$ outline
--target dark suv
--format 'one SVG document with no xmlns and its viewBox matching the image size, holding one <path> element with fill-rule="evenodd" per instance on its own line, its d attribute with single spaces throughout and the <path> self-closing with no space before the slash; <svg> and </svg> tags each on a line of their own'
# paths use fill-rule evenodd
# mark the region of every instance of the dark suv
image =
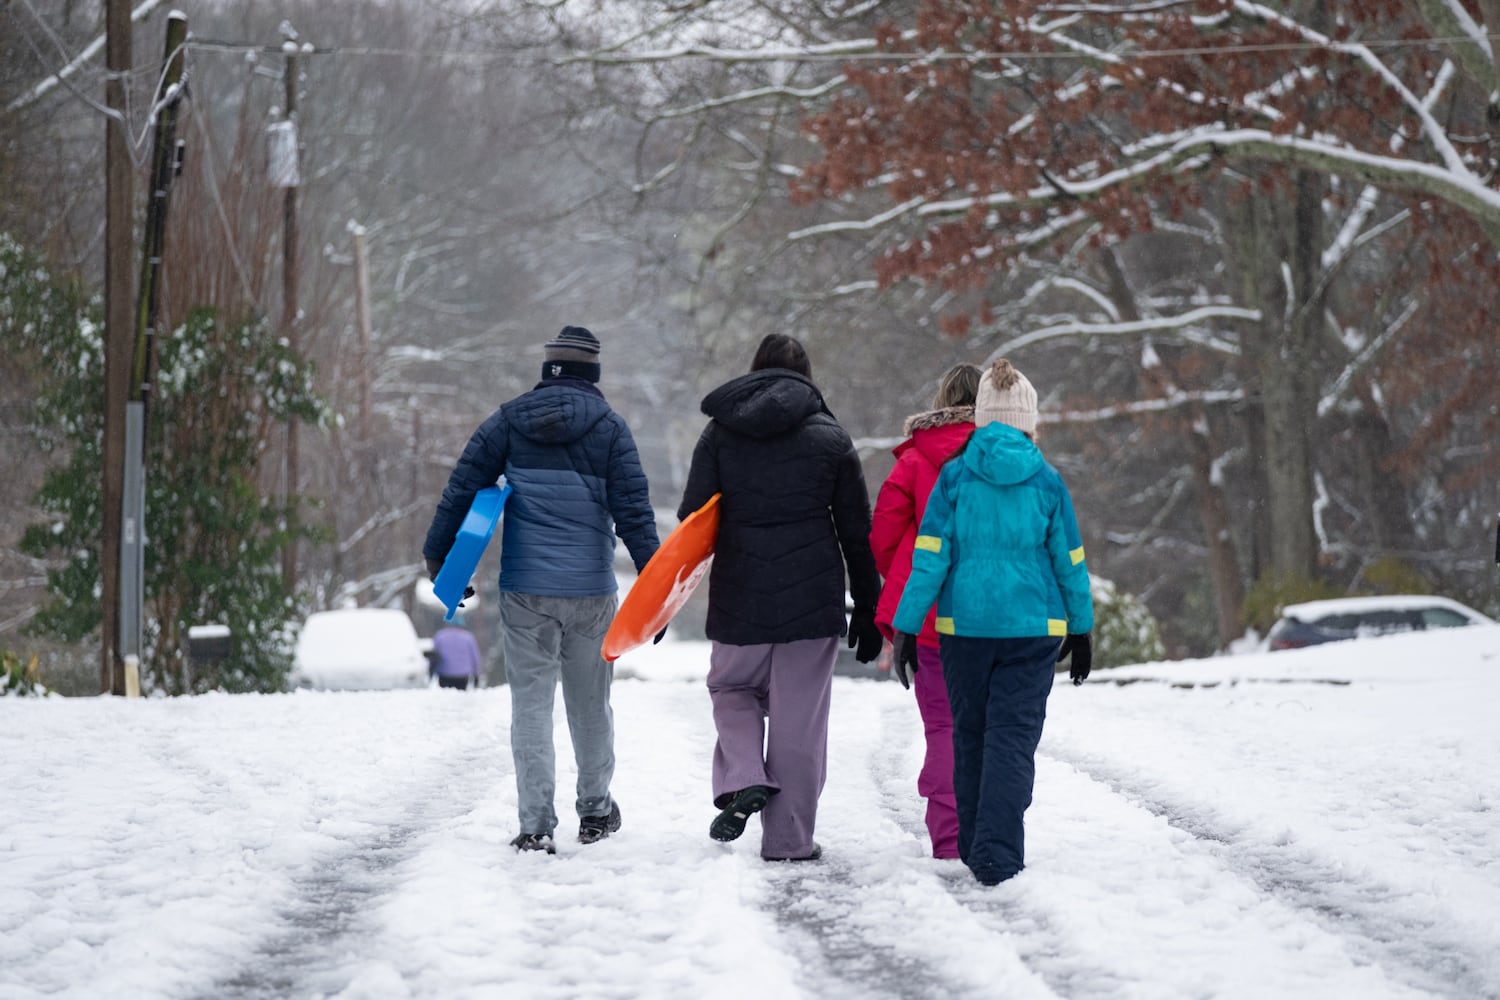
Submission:
<svg viewBox="0 0 1500 1000">
<path fill-rule="evenodd" d="M 1340 598 L 1287 606 L 1268 634 L 1268 646 L 1271 651 L 1297 648 L 1366 636 L 1494 623 L 1491 619 L 1464 605 L 1443 597 L 1424 595 L 1394 595 L 1390 596 Z"/>
</svg>

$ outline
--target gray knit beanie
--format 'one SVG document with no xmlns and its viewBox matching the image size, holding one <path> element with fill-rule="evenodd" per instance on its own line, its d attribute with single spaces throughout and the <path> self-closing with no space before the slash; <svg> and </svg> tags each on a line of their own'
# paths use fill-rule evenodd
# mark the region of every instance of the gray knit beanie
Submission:
<svg viewBox="0 0 1500 1000">
<path fill-rule="evenodd" d="M 543 379 L 569 376 L 583 378 L 595 383 L 599 380 L 601 372 L 599 361 L 600 343 L 596 336 L 587 328 L 579 326 L 565 326 L 558 335 L 544 345 Z"/>
</svg>

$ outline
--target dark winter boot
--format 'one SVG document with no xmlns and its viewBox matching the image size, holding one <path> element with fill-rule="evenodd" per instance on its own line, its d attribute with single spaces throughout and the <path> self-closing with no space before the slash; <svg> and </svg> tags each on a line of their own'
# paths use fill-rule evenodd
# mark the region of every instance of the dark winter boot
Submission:
<svg viewBox="0 0 1500 1000">
<path fill-rule="evenodd" d="M 809 854 L 803 856 L 783 858 L 773 858 L 767 857 L 763 859 L 767 861 L 792 862 L 817 861 L 821 858 L 822 854 L 821 846 L 814 841 Z"/>
<path fill-rule="evenodd" d="M 749 816 L 762 810 L 773 792 L 768 786 L 754 785 L 736 792 L 716 818 L 712 821 L 709 832 L 712 839 L 723 842 L 733 841 L 742 835 Z"/>
<path fill-rule="evenodd" d="M 581 843 L 592 844 L 619 830 L 621 826 L 621 813 L 617 803 L 612 802 L 609 813 L 602 816 L 586 816 L 581 818 L 578 838 Z"/>
<path fill-rule="evenodd" d="M 1014 877 L 1019 872 L 1013 871 L 1008 872 L 990 868 L 973 868 L 972 871 L 976 880 L 981 884 L 987 887 L 997 886 L 1002 882 Z"/>
<path fill-rule="evenodd" d="M 542 851 L 550 855 L 556 853 L 553 839 L 550 835 L 542 834 L 523 834 L 519 835 L 510 842 L 519 852 Z"/>
</svg>

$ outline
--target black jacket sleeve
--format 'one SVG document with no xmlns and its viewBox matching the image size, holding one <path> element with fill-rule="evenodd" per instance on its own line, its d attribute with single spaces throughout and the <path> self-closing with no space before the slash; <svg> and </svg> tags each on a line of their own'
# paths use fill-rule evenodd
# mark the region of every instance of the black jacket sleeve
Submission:
<svg viewBox="0 0 1500 1000">
<path fill-rule="evenodd" d="M 718 465 L 718 431 L 716 423 L 710 421 L 701 434 L 694 451 L 682 500 L 677 511 L 678 520 L 683 520 L 699 509 L 716 493 L 721 492 L 721 483 Z"/>
<path fill-rule="evenodd" d="M 873 614 L 879 598 L 881 583 L 869 539 L 872 523 L 871 506 L 860 460 L 852 442 L 844 435 L 845 449 L 839 461 L 832 511 L 835 528 L 848 573 L 850 594 L 856 610 Z"/>
</svg>

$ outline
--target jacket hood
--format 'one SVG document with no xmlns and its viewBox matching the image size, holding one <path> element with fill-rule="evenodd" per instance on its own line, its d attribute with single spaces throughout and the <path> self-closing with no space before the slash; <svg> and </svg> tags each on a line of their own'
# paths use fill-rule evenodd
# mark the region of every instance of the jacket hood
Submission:
<svg viewBox="0 0 1500 1000">
<path fill-rule="evenodd" d="M 700 407 L 703 413 L 734 432 L 755 438 L 775 437 L 800 425 L 815 414 L 829 412 L 818 388 L 804 376 L 786 369 L 765 369 L 735 378 L 709 393 Z"/>
<path fill-rule="evenodd" d="M 930 411 L 909 416 L 904 423 L 903 432 L 909 438 L 893 450 L 897 457 L 914 448 L 931 466 L 940 467 L 963 447 L 973 429 L 973 406 L 959 406 Z"/>
<path fill-rule="evenodd" d="M 980 478 L 997 485 L 1011 485 L 1025 481 L 1045 467 L 1045 460 L 1034 442 L 1018 429 L 998 422 L 985 425 L 975 432 L 963 456 L 964 463 Z"/>
<path fill-rule="evenodd" d="M 916 431 L 960 424 L 974 424 L 974 406 L 954 406 L 912 414 L 905 419 L 902 432 L 905 437 L 913 436 Z"/>
<path fill-rule="evenodd" d="M 534 389 L 513 401 L 509 408 L 508 418 L 513 429 L 528 439 L 545 444 L 570 444 L 582 438 L 597 423 L 612 411 L 600 392 L 590 383 L 582 379 L 564 378 L 545 380 Z"/>
</svg>

